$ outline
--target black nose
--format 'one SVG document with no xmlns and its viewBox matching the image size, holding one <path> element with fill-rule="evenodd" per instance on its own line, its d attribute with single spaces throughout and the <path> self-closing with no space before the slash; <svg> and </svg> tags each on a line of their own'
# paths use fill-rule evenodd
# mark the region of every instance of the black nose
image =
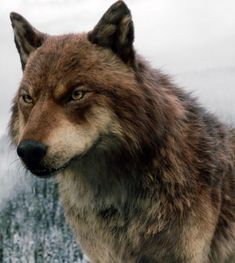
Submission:
<svg viewBox="0 0 235 263">
<path fill-rule="evenodd" d="M 42 160 L 43 158 L 46 154 L 47 150 L 47 146 L 43 144 L 33 140 L 25 140 L 20 143 L 17 148 L 17 153 L 22 160 L 24 161 L 27 166 L 32 167 L 39 164 Z"/>
</svg>

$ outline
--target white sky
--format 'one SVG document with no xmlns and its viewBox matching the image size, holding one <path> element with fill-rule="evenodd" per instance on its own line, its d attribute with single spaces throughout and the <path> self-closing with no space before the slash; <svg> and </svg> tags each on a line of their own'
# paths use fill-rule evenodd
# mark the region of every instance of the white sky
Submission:
<svg viewBox="0 0 235 263">
<path fill-rule="evenodd" d="M 136 38 L 135 43 L 136 49 L 156 66 L 173 75 L 180 84 L 197 91 L 203 102 L 214 110 L 218 109 L 224 112 L 231 112 L 230 104 L 233 108 L 232 91 L 235 96 L 235 76 L 235 0 L 178 0 L 127 0 L 126 2 L 131 10 L 135 25 Z M 105 11 L 114 1 L 105 0 L 0 0 L 0 33 L 1 37 L 0 46 L 0 79 L 1 85 L 0 108 L 0 135 L 6 131 L 6 127 L 9 117 L 10 101 L 15 93 L 22 74 L 18 55 L 13 40 L 13 35 L 9 19 L 9 11 L 15 11 L 21 13 L 38 29 L 52 34 L 87 31 L 93 27 Z M 204 74 L 206 69 L 216 69 L 209 76 Z M 211 100 L 211 96 L 216 96 L 216 102 Z M 212 90 L 208 88 L 206 84 L 214 86 Z M 202 70 L 204 75 L 199 75 Z M 221 88 L 225 91 L 221 94 Z M 223 108 L 226 103 L 226 109 Z M 220 102 L 222 106 L 218 106 Z"/>
</svg>

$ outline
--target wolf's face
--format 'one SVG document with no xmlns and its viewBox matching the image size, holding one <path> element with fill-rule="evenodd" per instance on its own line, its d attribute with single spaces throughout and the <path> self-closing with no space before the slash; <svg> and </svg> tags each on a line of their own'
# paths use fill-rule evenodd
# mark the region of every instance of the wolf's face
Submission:
<svg viewBox="0 0 235 263">
<path fill-rule="evenodd" d="M 122 1 L 118 1 L 106 13 L 94 29 L 87 34 L 73 34 L 54 37 L 41 33 L 34 28 L 22 17 L 15 13 L 10 14 L 14 30 L 16 46 L 19 52 L 24 73 L 19 90 L 14 102 L 11 123 L 11 134 L 14 142 L 17 146 L 17 151 L 27 168 L 34 174 L 43 176 L 47 174 L 51 174 L 68 166 L 73 159 L 80 158 L 96 147 L 110 147 L 116 143 L 138 145 L 138 140 L 135 134 L 134 118 L 137 118 L 138 109 L 143 102 L 144 96 L 138 88 L 133 66 L 134 56 L 133 45 L 133 27 L 129 10 Z M 137 123 L 136 126 L 142 125 Z"/>
</svg>

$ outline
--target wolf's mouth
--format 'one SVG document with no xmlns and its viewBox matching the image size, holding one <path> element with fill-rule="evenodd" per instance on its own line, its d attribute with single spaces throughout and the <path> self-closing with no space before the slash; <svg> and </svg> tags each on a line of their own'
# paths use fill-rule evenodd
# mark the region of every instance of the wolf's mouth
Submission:
<svg viewBox="0 0 235 263">
<path fill-rule="evenodd" d="M 44 168 L 36 169 L 28 167 L 27 169 L 33 174 L 41 178 L 49 178 L 56 175 L 57 174 L 62 171 L 69 167 L 73 162 L 78 161 L 82 159 L 87 157 L 88 155 L 94 151 L 97 146 L 101 141 L 102 140 L 101 136 L 100 136 L 93 145 L 93 146 L 84 153 L 79 155 L 77 155 L 72 158 L 67 162 L 63 165 L 57 168 Z"/>
<path fill-rule="evenodd" d="M 67 162 L 67 163 L 62 166 L 58 168 L 42 169 L 29 169 L 30 172 L 38 177 L 43 178 L 49 178 L 53 176 L 66 169 L 72 162 L 76 158 L 72 158 L 72 159 Z"/>
</svg>

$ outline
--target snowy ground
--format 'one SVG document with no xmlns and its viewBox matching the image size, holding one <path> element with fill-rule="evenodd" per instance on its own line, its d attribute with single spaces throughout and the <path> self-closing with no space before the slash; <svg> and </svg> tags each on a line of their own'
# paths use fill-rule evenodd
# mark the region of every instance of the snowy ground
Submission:
<svg viewBox="0 0 235 263">
<path fill-rule="evenodd" d="M 134 0 L 126 0 L 132 11 L 136 30 L 136 49 L 142 54 L 155 66 L 160 68 L 165 72 L 170 73 L 177 83 L 184 88 L 194 92 L 205 107 L 219 115 L 223 120 L 235 124 L 235 108 L 234 104 L 235 92 L 235 0 L 223 2 L 219 0 L 194 0 L 190 1 L 184 0 L 180 1 L 168 0 L 150 0 L 146 1 Z M 1 0 L 0 7 L 1 40 L 0 45 L 1 50 L 0 59 L 0 79 L 2 92 L 0 98 L 0 136 L 6 133 L 6 128 L 9 117 L 10 102 L 15 93 L 22 74 L 18 55 L 14 45 L 12 31 L 9 19 L 9 11 L 16 11 L 24 15 L 34 25 L 40 30 L 53 34 L 78 31 L 85 31 L 91 29 L 96 23 L 102 14 L 113 2 L 109 0 L 98 1 L 94 0 Z M 18 167 L 17 157 L 8 150 L 5 136 L 0 141 L 0 205 L 16 192 L 16 186 L 22 185 L 22 168 Z"/>
</svg>

